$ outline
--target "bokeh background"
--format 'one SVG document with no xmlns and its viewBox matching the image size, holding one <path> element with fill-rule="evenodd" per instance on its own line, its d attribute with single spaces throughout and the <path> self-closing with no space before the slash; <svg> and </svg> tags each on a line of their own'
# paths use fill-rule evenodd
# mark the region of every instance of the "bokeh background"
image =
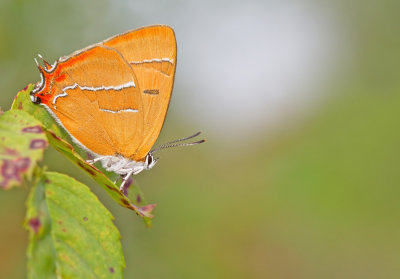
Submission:
<svg viewBox="0 0 400 279">
<path fill-rule="evenodd" d="M 115 216 L 115 222 L 121 233 L 127 267 L 125 273 L 126 278 L 400 278 L 400 134 L 399 130 L 400 104 L 400 2 L 396 0 L 371 1 L 367 0 L 331 1 L 303 0 L 275 1 L 265 0 L 235 1 L 189 0 L 149 1 L 74 0 L 64 1 L 42 0 L 0 0 L 0 106 L 8 110 L 15 94 L 27 84 L 40 80 L 33 59 L 40 52 L 50 63 L 62 56 L 118 33 L 150 24 L 167 24 L 175 28 L 178 44 L 178 64 L 172 101 L 159 143 L 203 130 L 207 143 L 192 148 L 165 150 L 155 168 L 136 177 L 148 200 L 157 204 L 153 228 L 147 229 L 135 214 L 118 206 L 85 174 L 53 150 L 47 150 L 45 162 L 50 170 L 68 173 L 90 186 Z M 27 234 L 21 227 L 28 189 L 15 189 L 0 193 L 0 278 L 25 278 Z"/>
</svg>

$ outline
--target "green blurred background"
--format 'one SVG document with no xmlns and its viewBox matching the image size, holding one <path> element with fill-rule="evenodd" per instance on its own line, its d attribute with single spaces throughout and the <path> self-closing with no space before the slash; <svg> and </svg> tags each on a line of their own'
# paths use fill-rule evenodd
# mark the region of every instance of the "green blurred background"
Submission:
<svg viewBox="0 0 400 279">
<path fill-rule="evenodd" d="M 118 206 L 85 174 L 53 150 L 46 151 L 45 163 L 54 171 L 66 172 L 90 186 L 115 216 L 115 222 L 121 233 L 127 267 L 125 278 L 400 278 L 400 158 L 398 121 L 400 114 L 400 2 L 395 0 L 371 1 L 354 0 L 346 1 L 255 1 L 132 1 L 92 0 L 88 1 L 18 0 L 0 0 L 0 106 L 8 110 L 15 94 L 27 84 L 40 80 L 33 59 L 39 52 L 50 62 L 81 48 L 127 30 L 158 23 L 171 25 L 175 29 L 178 42 L 178 62 L 175 87 L 169 112 L 159 143 L 187 135 L 201 129 L 208 142 L 197 147 L 164 151 L 156 168 L 135 177 L 149 201 L 158 204 L 152 229 L 147 229 L 135 214 Z M 21 227 L 28 189 L 14 189 L 0 194 L 0 278 L 25 278 L 27 234 Z"/>
</svg>

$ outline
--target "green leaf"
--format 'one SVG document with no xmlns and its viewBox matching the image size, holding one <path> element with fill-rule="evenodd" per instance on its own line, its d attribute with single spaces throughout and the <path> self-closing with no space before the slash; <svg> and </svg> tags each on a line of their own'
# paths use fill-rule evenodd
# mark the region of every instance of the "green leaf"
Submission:
<svg viewBox="0 0 400 279">
<path fill-rule="evenodd" d="M 14 186 L 18 186 L 22 184 L 24 178 L 31 179 L 33 170 L 37 162 L 42 159 L 44 150 L 48 144 L 47 139 L 40 122 L 30 115 L 23 111 L 13 111 L 4 112 L 0 117 L 0 186 L 4 189 L 8 189 Z"/>
<path fill-rule="evenodd" d="M 69 138 L 69 137 L 66 131 L 60 127 L 57 123 L 51 116 L 42 106 L 32 103 L 30 96 L 30 92 L 33 90 L 34 86 L 32 83 L 22 90 L 18 92 L 16 97 L 15 97 L 10 110 L 22 110 L 33 116 L 40 121 L 42 125 L 48 129 L 52 130 L 57 136 L 64 138 Z"/>
<path fill-rule="evenodd" d="M 27 212 L 25 220 L 25 227 L 29 232 L 29 243 L 27 251 L 28 261 L 28 277 L 33 279 L 38 278 L 56 278 L 56 253 L 51 236 L 51 220 L 49 216 L 44 194 L 45 188 L 43 183 L 37 183 L 31 188 L 27 201 Z M 38 175 L 38 177 L 42 177 L 42 175 Z"/>
<path fill-rule="evenodd" d="M 27 204 L 28 209 L 25 225 L 30 234 L 30 242 L 28 252 L 28 270 L 29 278 L 122 278 L 122 270 L 125 265 L 120 242 L 120 235 L 112 221 L 113 217 L 105 207 L 100 203 L 95 195 L 83 184 L 65 175 L 51 172 L 46 172 L 31 192 Z"/>
<path fill-rule="evenodd" d="M 120 191 L 118 186 L 113 183 L 110 179 L 115 179 L 116 178 L 115 174 L 104 171 L 100 165 L 94 166 L 87 163 L 82 157 L 87 154 L 73 143 L 69 135 L 57 123 L 43 107 L 32 103 L 30 99 L 30 93 L 34 86 L 35 85 L 30 85 L 18 93 L 13 103 L 12 108 L 14 110 L 23 110 L 27 111 L 40 121 L 46 129 L 45 130 L 49 143 L 53 147 L 69 159 L 97 182 L 110 196 L 113 199 L 122 206 L 133 210 L 144 219 L 146 225 L 150 227 L 153 216 L 151 213 L 155 205 L 146 203 L 143 194 L 137 185 L 131 184 L 129 188 L 129 193 L 140 193 L 140 199 L 137 198 L 137 195 L 131 200 Z M 76 150 L 82 151 L 79 154 Z"/>
</svg>

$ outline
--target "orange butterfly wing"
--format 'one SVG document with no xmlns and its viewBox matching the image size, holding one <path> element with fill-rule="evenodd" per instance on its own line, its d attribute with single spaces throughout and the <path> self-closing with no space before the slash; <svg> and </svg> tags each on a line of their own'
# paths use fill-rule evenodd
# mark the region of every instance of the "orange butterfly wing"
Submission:
<svg viewBox="0 0 400 279">
<path fill-rule="evenodd" d="M 43 75 L 44 82 L 34 93 L 66 129 L 78 143 L 95 153 L 101 155 L 114 155 L 119 154 L 136 161 L 143 161 L 158 137 L 164 121 L 171 95 L 173 84 L 176 62 L 176 43 L 174 34 L 171 28 L 164 26 L 153 26 L 118 35 L 105 41 L 74 53 L 70 56 L 61 58 L 53 70 L 46 66 L 47 70 L 40 69 Z"/>
<path fill-rule="evenodd" d="M 157 139 L 163 125 L 169 104 L 173 87 L 176 64 L 176 58 L 177 52 L 175 35 L 173 29 L 167 26 L 151 26 L 119 35 L 104 41 L 104 45 L 108 46 L 119 51 L 132 67 L 138 81 L 141 92 L 141 98 L 143 106 L 143 119 L 144 125 L 142 137 L 142 141 L 133 159 L 137 160 L 145 157 L 152 147 Z"/>
<path fill-rule="evenodd" d="M 143 131 L 143 118 L 141 97 L 136 78 L 130 66 L 117 51 L 99 44 L 60 59 L 54 70 L 47 72 L 42 70 L 44 77 L 44 85 L 35 94 L 76 141 L 94 153 L 101 155 L 108 155 L 121 154 L 127 157 L 135 154 L 138 147 L 141 143 L 141 138 Z"/>
</svg>

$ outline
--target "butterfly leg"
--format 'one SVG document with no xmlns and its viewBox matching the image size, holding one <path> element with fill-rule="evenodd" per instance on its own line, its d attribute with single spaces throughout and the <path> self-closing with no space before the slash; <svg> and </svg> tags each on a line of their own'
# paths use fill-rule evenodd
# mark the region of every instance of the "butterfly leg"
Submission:
<svg viewBox="0 0 400 279">
<path fill-rule="evenodd" d="M 92 164 L 93 164 L 106 158 L 110 158 L 112 156 L 101 156 L 99 157 L 98 157 L 94 159 L 90 160 L 86 160 L 87 163 Z"/>
<path fill-rule="evenodd" d="M 124 192 L 124 188 L 125 184 L 131 175 L 134 173 L 134 169 L 133 169 L 127 173 L 124 177 L 120 186 L 120 191 Z"/>
</svg>

